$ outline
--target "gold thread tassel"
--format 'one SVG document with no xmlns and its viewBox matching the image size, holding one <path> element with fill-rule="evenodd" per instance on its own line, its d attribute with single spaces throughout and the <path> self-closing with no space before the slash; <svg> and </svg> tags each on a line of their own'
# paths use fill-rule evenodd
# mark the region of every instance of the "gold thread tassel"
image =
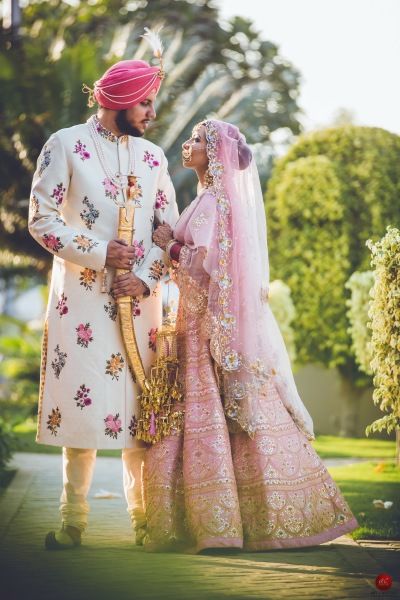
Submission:
<svg viewBox="0 0 400 600">
<path fill-rule="evenodd" d="M 184 411 L 179 409 L 179 405 L 184 400 L 179 380 L 178 364 L 175 326 L 166 324 L 157 334 L 157 356 L 155 365 L 152 367 L 147 389 L 144 389 L 140 397 L 141 409 L 141 415 L 138 423 L 137 438 L 154 444 L 172 433 L 179 433 L 183 427 Z"/>
</svg>

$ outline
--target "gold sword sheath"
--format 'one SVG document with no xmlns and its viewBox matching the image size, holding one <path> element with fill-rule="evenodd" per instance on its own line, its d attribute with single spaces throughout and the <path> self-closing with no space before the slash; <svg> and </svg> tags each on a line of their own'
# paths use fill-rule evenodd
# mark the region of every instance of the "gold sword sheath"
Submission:
<svg viewBox="0 0 400 600">
<path fill-rule="evenodd" d="M 137 384 L 143 389 L 145 385 L 146 379 L 143 364 L 138 347 L 134 328 L 132 312 L 132 296 L 124 296 L 116 299 L 118 309 L 119 321 L 127 358 L 130 369 Z M 126 206 L 119 209 L 118 237 L 131 246 L 134 232 L 134 224 L 135 210 L 134 199 L 137 180 L 136 176 L 128 176 L 127 199 Z M 130 273 L 130 269 L 116 269 L 116 275 Z"/>
</svg>

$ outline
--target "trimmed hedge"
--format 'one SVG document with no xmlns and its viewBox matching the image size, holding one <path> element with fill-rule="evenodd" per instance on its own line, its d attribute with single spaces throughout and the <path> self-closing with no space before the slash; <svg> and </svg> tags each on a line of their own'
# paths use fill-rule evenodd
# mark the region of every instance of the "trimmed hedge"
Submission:
<svg viewBox="0 0 400 600">
<path fill-rule="evenodd" d="M 299 362 L 319 362 L 329 366 L 340 366 L 348 373 L 353 369 L 354 361 L 346 304 L 349 294 L 344 285 L 355 270 L 368 270 L 370 256 L 365 244 L 367 239 L 378 240 L 384 233 L 388 225 L 400 222 L 400 137 L 382 129 L 347 126 L 317 132 L 303 136 L 275 166 L 265 197 L 269 231 L 269 246 L 272 278 L 279 278 L 289 285 L 297 314 L 294 326 Z"/>
</svg>

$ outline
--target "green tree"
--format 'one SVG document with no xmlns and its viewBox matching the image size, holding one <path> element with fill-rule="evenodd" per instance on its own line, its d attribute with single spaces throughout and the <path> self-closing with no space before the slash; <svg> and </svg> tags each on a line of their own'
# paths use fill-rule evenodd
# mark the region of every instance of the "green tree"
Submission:
<svg viewBox="0 0 400 600">
<path fill-rule="evenodd" d="M 367 239 L 377 240 L 382 236 L 388 224 L 399 222 L 400 216 L 400 137 L 381 129 L 348 126 L 315 132 L 299 139 L 286 156 L 277 162 L 266 193 L 266 206 L 269 219 L 270 253 L 273 278 L 280 278 L 289 285 L 297 315 L 295 331 L 298 359 L 300 363 L 315 362 L 339 369 L 346 398 L 350 390 L 354 400 L 342 415 L 341 433 L 352 434 L 357 416 L 356 408 L 357 390 L 353 383 L 365 383 L 365 376 L 361 375 L 354 358 L 347 314 L 346 301 L 350 292 L 344 287 L 353 271 L 366 270 L 369 266 L 369 254 L 365 245 Z"/>
<path fill-rule="evenodd" d="M 208 115 L 232 121 L 244 129 L 250 143 L 272 145 L 271 134 L 277 130 L 299 133 L 297 100 L 299 80 L 298 72 L 281 57 L 275 45 L 262 39 L 250 21 L 236 17 L 224 29 L 218 22 L 218 11 L 209 0 L 195 3 L 185 0 L 155 0 L 150 1 L 102 0 L 80 3 L 74 7 L 62 0 L 39 0 L 24 7 L 20 37 L 15 41 L 7 31 L 0 36 L 0 192 L 0 233 L 3 248 L 22 259 L 29 255 L 29 265 L 45 271 L 49 264 L 49 257 L 27 234 L 26 217 L 30 185 L 37 157 L 43 144 L 53 131 L 85 120 L 89 114 L 81 91 L 82 83 L 92 84 L 111 63 L 123 58 L 151 58 L 144 40 L 137 46 L 144 27 L 164 25 L 163 38 L 166 46 L 165 65 L 168 74 L 158 99 L 158 119 L 149 137 L 165 148 L 170 162 L 170 168 L 182 208 L 190 200 L 193 191 L 184 193 L 184 189 L 194 181 L 180 163 L 181 144 L 187 138 L 195 122 Z M 3 253 L 0 257 L 0 268 L 5 266 L 10 255 Z"/>
<path fill-rule="evenodd" d="M 371 321 L 372 336 L 371 341 L 371 350 L 372 358 L 371 365 L 374 376 L 374 388 L 373 400 L 386 415 L 375 421 L 367 428 L 367 434 L 376 431 L 396 431 L 397 449 L 397 465 L 400 466 L 400 323 L 400 230 L 389 226 L 386 235 L 375 244 L 369 241 L 368 246 L 373 254 L 371 262 L 374 269 L 374 285 L 371 293 L 372 299 L 369 314 Z"/>
</svg>

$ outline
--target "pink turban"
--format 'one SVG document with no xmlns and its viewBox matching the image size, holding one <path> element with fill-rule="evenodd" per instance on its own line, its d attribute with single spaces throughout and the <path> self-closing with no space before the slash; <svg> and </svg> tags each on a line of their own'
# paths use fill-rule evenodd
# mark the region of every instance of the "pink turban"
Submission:
<svg viewBox="0 0 400 600">
<path fill-rule="evenodd" d="M 158 92 L 162 79 L 164 75 L 159 66 L 150 66 L 147 62 L 139 60 L 122 60 L 110 67 L 99 80 L 94 83 L 94 96 L 100 106 L 114 110 L 123 110 L 141 102 L 154 90 Z"/>
</svg>

